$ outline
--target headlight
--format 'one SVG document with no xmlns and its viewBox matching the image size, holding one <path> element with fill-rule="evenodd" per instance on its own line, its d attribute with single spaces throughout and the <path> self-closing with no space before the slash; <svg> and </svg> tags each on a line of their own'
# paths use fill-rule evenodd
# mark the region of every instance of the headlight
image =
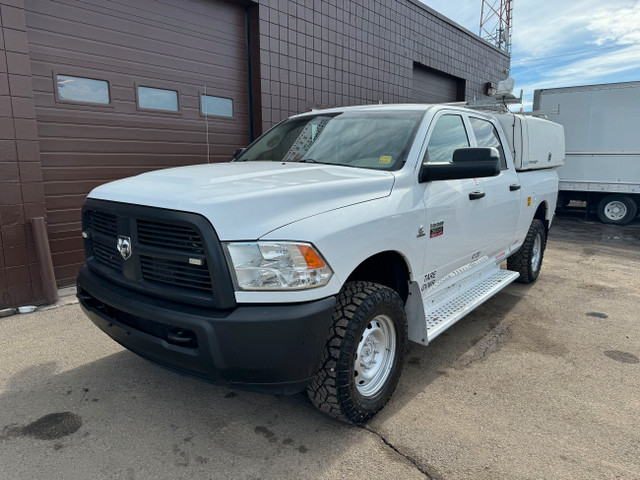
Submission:
<svg viewBox="0 0 640 480">
<path fill-rule="evenodd" d="M 305 243 L 281 242 L 253 242 L 249 243 L 229 243 L 225 244 L 235 274 L 236 284 L 240 290 L 267 290 L 306 289 L 322 286 L 327 284 L 333 272 L 312 245 Z"/>
</svg>

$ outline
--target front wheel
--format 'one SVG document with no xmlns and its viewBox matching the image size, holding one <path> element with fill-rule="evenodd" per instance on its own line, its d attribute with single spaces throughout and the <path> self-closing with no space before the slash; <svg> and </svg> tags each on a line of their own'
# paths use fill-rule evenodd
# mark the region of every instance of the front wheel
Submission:
<svg viewBox="0 0 640 480">
<path fill-rule="evenodd" d="M 391 289 L 378 284 L 367 282 L 348 282 L 338 296 L 332 323 L 324 353 L 321 367 L 307 388 L 307 394 L 313 404 L 323 412 L 346 422 L 359 424 L 369 419 L 384 407 L 395 390 L 402 369 L 407 341 L 407 321 L 403 302 L 397 293 Z"/>
<path fill-rule="evenodd" d="M 597 213 L 600 220 L 604 223 L 620 225 L 625 225 L 631 222 L 635 217 L 637 213 L 637 207 L 633 199 L 625 195 L 619 194 L 605 196 L 599 203 Z"/>
<path fill-rule="evenodd" d="M 536 281 L 539 275 L 546 245 L 546 228 L 540 219 L 534 219 L 532 222 L 524 242 L 518 251 L 507 259 L 507 269 L 521 273 L 519 277 L 516 281 L 520 283 L 530 284 Z"/>
</svg>

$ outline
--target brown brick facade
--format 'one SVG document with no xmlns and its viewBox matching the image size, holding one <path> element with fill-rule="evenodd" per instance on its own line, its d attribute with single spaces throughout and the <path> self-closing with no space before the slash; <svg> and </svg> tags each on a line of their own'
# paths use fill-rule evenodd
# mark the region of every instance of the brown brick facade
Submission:
<svg viewBox="0 0 640 480">
<path fill-rule="evenodd" d="M 416 0 L 261 0 L 259 8 L 259 53 L 263 130 L 293 114 L 320 107 L 378 103 L 402 103 L 410 100 L 414 65 L 418 64 L 465 80 L 465 99 L 484 98 L 484 83 L 506 79 L 510 61 L 509 56 Z"/>
<path fill-rule="evenodd" d="M 44 195 L 31 78 L 29 51 L 26 29 L 24 8 L 22 0 L 0 0 L 0 218 L 0 308 L 43 301 L 42 287 L 29 219 L 36 217 L 45 217 Z"/>
</svg>

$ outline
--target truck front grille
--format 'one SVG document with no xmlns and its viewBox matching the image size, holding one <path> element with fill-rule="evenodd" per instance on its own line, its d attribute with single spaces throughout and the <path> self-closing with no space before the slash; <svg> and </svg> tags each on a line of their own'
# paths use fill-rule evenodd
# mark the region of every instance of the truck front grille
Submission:
<svg viewBox="0 0 640 480">
<path fill-rule="evenodd" d="M 115 238 L 111 245 L 103 243 L 97 238 L 94 237 L 93 246 L 93 255 L 96 260 L 113 269 L 118 271 L 122 271 L 122 258 L 120 254 L 114 246 L 116 241 Z"/>
<path fill-rule="evenodd" d="M 204 249 L 202 240 L 197 232 L 193 228 L 145 220 L 137 220 L 138 241 L 144 244 L 158 247 L 183 250 L 198 254 L 204 254 Z"/>
<path fill-rule="evenodd" d="M 206 265 L 192 265 L 165 259 L 141 255 L 140 258 L 143 278 L 147 280 L 203 291 L 211 291 L 212 286 L 209 272 Z"/>
<path fill-rule="evenodd" d="M 117 238 L 117 220 L 115 215 L 96 211 L 92 211 L 89 220 L 89 228 L 94 232 Z"/>
<path fill-rule="evenodd" d="M 87 260 L 89 267 L 116 282 L 146 293 L 168 299 L 203 305 L 214 305 L 216 286 L 212 279 L 211 269 L 215 267 L 211 258 L 213 247 L 222 251 L 214 232 L 211 236 L 215 241 L 215 245 L 207 245 L 203 232 L 212 227 L 203 218 L 192 214 L 154 209 L 147 207 L 125 206 L 119 212 L 118 207 L 105 209 L 85 207 L 83 217 L 84 229 L 89 234 L 85 244 L 87 251 Z M 118 240 L 126 239 L 131 244 L 131 256 L 125 260 L 118 249 Z M 223 257 L 219 252 L 216 258 Z"/>
<path fill-rule="evenodd" d="M 88 229 L 91 233 L 94 258 L 105 265 L 115 270 L 122 271 L 122 258 L 116 247 L 117 243 L 117 219 L 115 215 L 103 212 L 91 211 L 89 214 Z"/>
</svg>

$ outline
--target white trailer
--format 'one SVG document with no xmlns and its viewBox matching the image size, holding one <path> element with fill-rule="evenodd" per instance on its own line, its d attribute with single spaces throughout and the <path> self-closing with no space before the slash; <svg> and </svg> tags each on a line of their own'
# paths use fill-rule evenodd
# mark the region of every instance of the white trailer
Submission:
<svg viewBox="0 0 640 480">
<path fill-rule="evenodd" d="M 557 170 L 560 180 L 558 206 L 567 206 L 571 200 L 587 201 L 588 211 L 596 211 L 601 222 L 624 225 L 632 221 L 640 209 L 640 94 L 640 81 L 631 82 L 536 90 L 534 94 L 534 110 L 557 112 L 548 114 L 549 120 L 562 124 L 565 130 L 566 152 L 565 164 Z"/>
</svg>

